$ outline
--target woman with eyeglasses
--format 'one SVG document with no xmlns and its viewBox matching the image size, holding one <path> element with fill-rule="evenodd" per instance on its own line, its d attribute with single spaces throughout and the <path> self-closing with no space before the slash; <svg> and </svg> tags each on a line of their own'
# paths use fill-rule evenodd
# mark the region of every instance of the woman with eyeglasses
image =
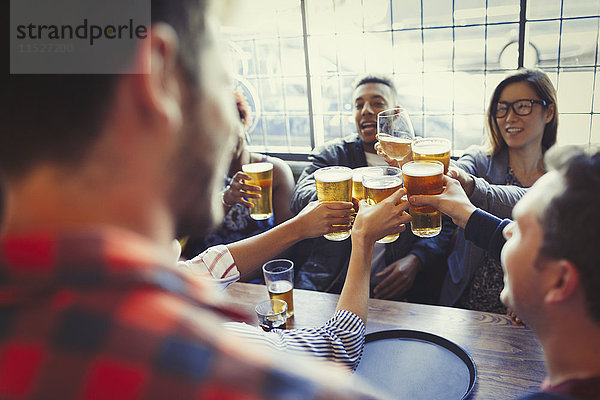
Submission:
<svg viewBox="0 0 600 400">
<path fill-rule="evenodd" d="M 539 69 L 522 69 L 502 80 L 494 90 L 487 112 L 487 125 L 488 135 L 485 146 L 471 146 L 453 166 L 448 174 L 459 180 L 473 204 L 502 218 L 511 218 L 512 208 L 528 188 L 544 173 L 543 155 L 556 141 L 558 121 L 558 111 L 556 101 L 556 92 L 548 76 Z M 448 271 L 443 283 L 440 300 L 442 304 L 489 312 L 503 313 L 507 311 L 498 298 L 503 286 L 502 270 L 500 265 L 484 251 L 465 240 L 464 230 L 458 228 L 454 247 L 448 258 Z"/>
</svg>

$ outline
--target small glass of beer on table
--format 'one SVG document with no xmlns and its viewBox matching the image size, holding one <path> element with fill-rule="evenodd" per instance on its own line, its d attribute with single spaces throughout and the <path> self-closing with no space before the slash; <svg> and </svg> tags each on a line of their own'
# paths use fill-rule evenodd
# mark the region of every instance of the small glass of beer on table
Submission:
<svg viewBox="0 0 600 400">
<path fill-rule="evenodd" d="M 247 164 L 242 166 L 242 171 L 252 178 L 248 183 L 251 185 L 258 186 L 261 188 L 260 192 L 251 192 L 260 194 L 261 198 L 251 198 L 247 199 L 254 205 L 250 210 L 250 215 L 253 220 L 264 220 L 268 219 L 273 215 L 272 200 L 272 190 L 273 168 L 273 163 L 264 162 Z"/>
<path fill-rule="evenodd" d="M 273 329 L 286 329 L 287 313 L 287 304 L 285 301 L 277 299 L 270 299 L 260 303 L 254 308 L 258 318 L 259 326 L 265 331 L 270 331 Z"/>
<path fill-rule="evenodd" d="M 402 187 L 403 182 L 401 169 L 393 167 L 379 166 L 381 167 L 371 167 L 363 173 L 363 184 L 366 200 L 370 204 L 376 204 L 384 200 Z M 399 237 L 399 233 L 386 236 L 376 241 L 379 243 L 390 243 L 395 241 Z"/>
<path fill-rule="evenodd" d="M 402 171 L 404 183 L 408 196 L 417 195 L 433 195 L 442 193 L 443 189 L 443 182 L 444 166 L 441 162 L 432 160 L 418 160 L 406 163 L 402 167 Z M 411 230 L 416 236 L 423 237 L 432 237 L 438 235 L 441 231 L 442 224 L 440 211 L 430 206 L 417 206 L 409 205 L 409 212 L 412 218 L 411 225 Z"/>
<path fill-rule="evenodd" d="M 414 130 L 407 111 L 401 107 L 397 107 L 392 109 L 384 110 L 378 114 L 377 131 L 377 138 L 381 146 L 384 153 L 389 157 L 396 160 L 401 164 L 405 158 L 411 153 L 411 144 L 414 138 Z"/>
<path fill-rule="evenodd" d="M 294 264 L 291 260 L 283 259 L 275 259 L 264 264 L 262 268 L 265 281 L 268 291 L 270 299 L 277 299 L 285 301 L 287 305 L 287 317 L 291 317 L 294 313 L 293 296 L 294 268 L 293 270 Z"/>
<path fill-rule="evenodd" d="M 448 172 L 450 161 L 451 142 L 447 139 L 441 138 L 419 138 L 412 143 L 412 150 L 413 160 L 434 160 L 442 162 L 444 165 L 444 174 Z"/>
<path fill-rule="evenodd" d="M 353 173 L 351 168 L 339 166 L 333 166 L 318 169 L 314 172 L 314 176 L 316 185 L 317 197 L 320 202 L 352 202 Z M 332 241 L 339 241 L 347 239 L 350 235 L 350 225 L 334 225 L 334 228 L 339 227 L 338 231 L 324 235 L 325 238 Z"/>
</svg>

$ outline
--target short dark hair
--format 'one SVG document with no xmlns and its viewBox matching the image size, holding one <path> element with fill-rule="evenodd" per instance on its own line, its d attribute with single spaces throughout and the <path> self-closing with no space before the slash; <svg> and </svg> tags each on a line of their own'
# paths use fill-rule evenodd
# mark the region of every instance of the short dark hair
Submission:
<svg viewBox="0 0 600 400">
<path fill-rule="evenodd" d="M 39 163 L 47 162 L 76 167 L 85 157 L 98 138 L 106 119 L 116 85 L 121 76 L 85 74 L 77 75 L 13 75 L 6 76 L 7 89 L 3 94 L 2 108 L 8 113 L 0 132 L 0 177 L 11 179 L 17 178 Z M 196 84 L 200 41 L 204 40 L 205 0 L 151 0 L 151 21 L 168 23 L 177 32 L 179 39 L 178 57 L 181 70 L 190 83 Z M 130 60 L 122 60 L 123 65 L 130 65 L 135 55 L 133 51 Z"/>
<path fill-rule="evenodd" d="M 397 90 L 392 80 L 388 77 L 384 75 L 369 74 L 358 78 L 353 85 L 353 89 L 355 89 L 362 85 L 369 83 L 380 83 L 385 85 L 391 88 L 394 96 L 398 96 Z"/>
<path fill-rule="evenodd" d="M 598 260 L 598 245 L 600 241 L 600 214 L 597 209 L 600 204 L 600 149 L 591 146 L 586 150 L 576 146 L 560 146 L 549 150 L 545 156 L 545 160 L 548 169 L 558 171 L 563 178 L 563 189 L 549 201 L 539 217 L 543 232 L 543 239 L 539 254 L 542 258 L 570 260 L 578 270 L 588 312 L 595 321 L 600 325 L 600 266 Z"/>
<path fill-rule="evenodd" d="M 542 152 L 544 152 L 556 143 L 558 120 L 558 109 L 556 91 L 552 83 L 546 73 L 538 69 L 521 69 L 503 79 L 496 87 L 493 93 L 487 110 L 486 117 L 489 149 L 492 156 L 507 146 L 500 132 L 495 115 L 496 108 L 502 91 L 510 84 L 520 82 L 526 82 L 536 93 L 538 97 L 546 102 L 546 107 L 551 104 L 554 104 L 554 113 L 553 118 L 545 125 L 542 141 Z"/>
</svg>

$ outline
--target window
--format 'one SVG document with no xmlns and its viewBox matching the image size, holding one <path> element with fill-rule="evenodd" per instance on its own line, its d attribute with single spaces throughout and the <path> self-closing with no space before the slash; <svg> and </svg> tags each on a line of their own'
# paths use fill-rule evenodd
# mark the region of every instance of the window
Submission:
<svg viewBox="0 0 600 400">
<path fill-rule="evenodd" d="M 352 81 L 368 72 L 384 73 L 392 77 L 398 88 L 401 104 L 408 109 L 417 135 L 445 137 L 451 140 L 455 151 L 480 143 L 485 132 L 485 110 L 492 91 L 506 73 L 522 65 L 539 67 L 548 73 L 558 90 L 558 102 L 560 114 L 559 144 L 600 142 L 600 77 L 598 73 L 598 30 L 600 13 L 598 0 L 528 0 L 522 14 L 521 1 L 515 0 L 253 0 L 236 25 L 224 28 L 231 63 L 237 86 L 244 91 L 254 111 L 254 123 L 250 132 L 252 150 L 274 153 L 309 153 L 313 147 L 355 131 L 352 115 Z"/>
</svg>

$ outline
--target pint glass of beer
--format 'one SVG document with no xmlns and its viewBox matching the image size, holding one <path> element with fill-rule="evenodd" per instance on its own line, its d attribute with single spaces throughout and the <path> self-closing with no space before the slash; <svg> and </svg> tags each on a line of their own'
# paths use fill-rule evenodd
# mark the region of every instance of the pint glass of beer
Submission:
<svg viewBox="0 0 600 400">
<path fill-rule="evenodd" d="M 352 181 L 352 197 L 358 201 L 365 199 L 364 188 L 362 182 L 363 174 L 368 171 L 375 167 L 359 167 L 352 170 L 353 174 Z"/>
<path fill-rule="evenodd" d="M 287 304 L 287 317 L 294 315 L 293 294 L 294 270 L 293 271 L 294 264 L 291 260 L 283 259 L 276 259 L 265 263 L 262 268 L 265 281 L 268 291 L 270 299 L 277 299 L 285 301 Z"/>
<path fill-rule="evenodd" d="M 340 166 L 333 166 L 319 169 L 314 172 L 318 200 L 321 202 L 352 202 L 352 182 L 353 174 L 352 169 Z M 326 239 L 334 241 L 340 241 L 350 237 L 350 227 L 347 225 L 339 225 L 340 230 L 335 232 L 324 235 Z"/>
<path fill-rule="evenodd" d="M 415 195 L 431 195 L 443 193 L 443 180 L 444 166 L 440 161 L 426 160 L 419 160 L 406 163 L 402 168 L 404 183 L 408 196 Z M 441 213 L 436 209 L 430 206 L 416 206 L 410 205 L 409 208 L 410 215 L 412 216 L 411 227 L 412 232 L 417 236 L 422 237 L 432 237 L 438 235 L 441 230 Z"/>
<path fill-rule="evenodd" d="M 405 157 L 411 153 L 411 144 L 414 138 L 414 131 L 410 119 L 406 110 L 400 107 L 384 110 L 378 114 L 378 129 L 377 138 L 381 145 L 382 149 L 386 155 L 401 162 Z"/>
<path fill-rule="evenodd" d="M 265 220 L 270 218 L 273 214 L 272 201 L 272 190 L 273 168 L 273 164 L 265 162 L 247 164 L 242 166 L 242 171 L 247 174 L 252 178 L 248 183 L 252 185 L 261 187 L 261 191 L 254 193 L 258 193 L 262 196 L 258 199 L 252 198 L 247 199 L 254 205 L 250 210 L 250 217 L 255 220 Z"/>
<path fill-rule="evenodd" d="M 413 160 L 434 160 L 442 162 L 444 165 L 444 173 L 448 172 L 450 161 L 451 142 L 449 140 L 442 138 L 421 138 L 414 141 L 412 145 Z"/>
<path fill-rule="evenodd" d="M 363 183 L 366 200 L 369 204 L 376 204 L 384 200 L 402 187 L 402 172 L 398 167 L 372 167 L 363 173 Z M 398 239 L 400 233 L 396 233 L 377 240 L 378 243 L 390 243 Z"/>
</svg>

